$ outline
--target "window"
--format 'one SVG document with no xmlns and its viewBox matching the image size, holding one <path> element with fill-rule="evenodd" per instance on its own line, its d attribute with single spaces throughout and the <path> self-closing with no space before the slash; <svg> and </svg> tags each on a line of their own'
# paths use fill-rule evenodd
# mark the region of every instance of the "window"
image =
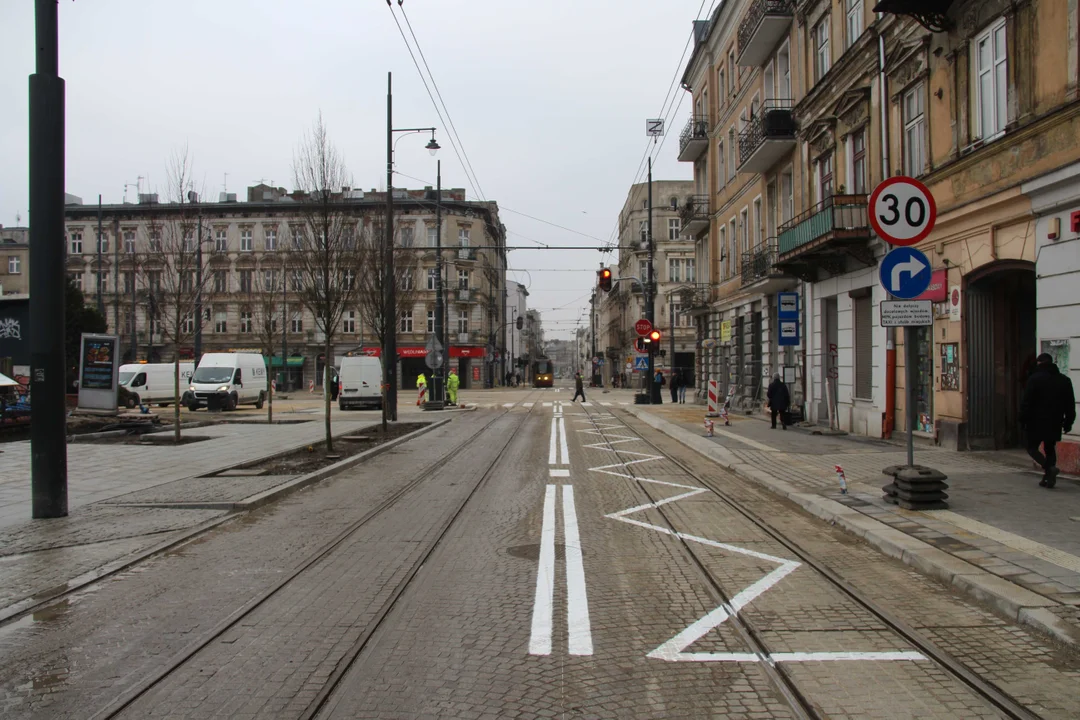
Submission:
<svg viewBox="0 0 1080 720">
<path fill-rule="evenodd" d="M 717 182 L 718 188 L 723 188 L 726 182 L 726 175 L 727 169 L 725 157 L 725 150 L 723 140 L 718 140 L 717 145 Z"/>
<path fill-rule="evenodd" d="M 264 330 L 268 330 L 272 334 L 276 334 L 278 330 L 278 325 L 277 320 L 276 313 L 271 313 L 265 320 Z"/>
<path fill-rule="evenodd" d="M 727 245 L 727 237 L 726 226 L 721 226 L 719 229 L 719 239 L 718 246 L 720 251 L 721 267 L 721 273 L 722 279 L 727 279 L 729 276 L 728 263 L 728 256 L 726 251 Z"/>
<path fill-rule="evenodd" d="M 277 271 L 274 269 L 267 269 L 263 271 L 263 289 L 268 292 L 276 291 L 277 287 Z"/>
<path fill-rule="evenodd" d="M 155 295 L 160 295 L 162 291 L 162 272 L 158 270 L 148 272 L 147 277 L 147 284 L 151 293 Z"/>
<path fill-rule="evenodd" d="M 826 16 L 814 28 L 812 32 L 812 39 L 815 56 L 814 55 L 815 81 L 820 81 L 831 67 L 831 61 L 829 43 L 829 25 L 830 17 Z"/>
<path fill-rule="evenodd" d="M 214 251 L 220 253 L 227 252 L 228 248 L 227 237 L 227 230 L 223 228 L 219 228 L 214 230 Z"/>
<path fill-rule="evenodd" d="M 461 334 L 468 333 L 469 329 L 469 325 L 468 310 L 462 310 L 458 312 L 457 325 L 458 333 Z"/>
<path fill-rule="evenodd" d="M 69 253 L 73 255 L 77 255 L 82 253 L 82 242 L 83 238 L 81 232 L 71 232 L 69 238 Z"/>
<path fill-rule="evenodd" d="M 671 307 L 675 320 L 675 327 L 690 327 L 690 318 L 682 313 L 682 309 L 681 304 L 673 303 Z"/>
<path fill-rule="evenodd" d="M 183 252 L 192 252 L 195 248 L 194 232 L 189 229 L 184 229 L 182 237 L 182 248 Z"/>
<path fill-rule="evenodd" d="M 413 290 L 414 281 L 413 280 L 414 274 L 411 268 L 408 268 L 400 272 L 400 290 L 409 291 Z"/>
<path fill-rule="evenodd" d="M 639 260 L 639 273 L 638 277 L 642 283 L 648 282 L 648 262 L 645 260 Z"/>
<path fill-rule="evenodd" d="M 303 241 L 304 239 L 303 231 L 300 229 L 295 229 L 293 232 L 293 250 L 299 250 L 303 249 L 304 243 Z"/>
<path fill-rule="evenodd" d="M 438 275 L 437 269 L 432 268 L 427 270 L 427 290 L 435 290 L 437 285 Z"/>
<path fill-rule="evenodd" d="M 468 290 L 470 287 L 470 272 L 467 270 L 458 270 L 458 289 Z"/>
<path fill-rule="evenodd" d="M 415 228 L 411 227 L 401 227 L 401 247 L 410 248 L 414 246 L 414 236 Z"/>
<path fill-rule="evenodd" d="M 293 270 L 291 273 L 291 290 L 294 292 L 300 292 L 303 288 L 303 275 L 301 270 Z"/>
<path fill-rule="evenodd" d="M 427 333 L 434 333 L 435 329 L 435 312 L 432 310 L 427 310 Z"/>
<path fill-rule="evenodd" d="M 851 136 L 852 191 L 857 194 L 863 194 L 867 192 L 867 167 L 865 133 L 865 129 L 858 131 Z"/>
<path fill-rule="evenodd" d="M 241 311 L 240 316 L 240 332 L 244 334 L 249 334 L 253 332 L 253 326 L 252 311 Z"/>
<path fill-rule="evenodd" d="M 355 271 L 351 269 L 346 269 L 343 274 L 342 283 L 346 290 L 353 290 L 355 283 L 356 275 Z"/>
<path fill-rule="evenodd" d="M 670 208 L 673 210 L 677 210 L 679 205 L 677 196 L 672 196 L 670 199 Z"/>
<path fill-rule="evenodd" d="M 242 229 L 240 233 L 241 237 L 241 251 L 248 252 L 253 250 L 252 229 Z"/>
<path fill-rule="evenodd" d="M 791 220 L 794 216 L 793 191 L 793 169 L 789 168 L 782 172 L 780 185 L 781 203 L 781 222 L 785 223 Z"/>
<path fill-rule="evenodd" d="M 686 258 L 684 261 L 684 268 L 685 282 L 691 283 L 695 282 L 695 266 L 696 262 L 694 258 Z"/>
<path fill-rule="evenodd" d="M 668 282 L 681 282 L 681 260 L 679 259 L 670 258 L 668 261 Z"/>
<path fill-rule="evenodd" d="M 124 246 L 126 254 L 134 254 L 135 250 L 135 231 L 124 231 Z"/>
<path fill-rule="evenodd" d="M 639 224 L 639 232 L 640 240 L 643 245 L 647 245 L 648 241 L 648 226 L 647 221 L 641 221 Z"/>
<path fill-rule="evenodd" d="M 189 294 L 193 292 L 195 287 L 195 272 L 181 272 L 179 277 L 180 283 L 180 292 Z M 107 273 L 105 279 L 107 283 Z"/>
<path fill-rule="evenodd" d="M 975 136 L 986 141 L 992 139 L 1004 131 L 1007 120 L 1007 64 L 1005 19 L 1003 17 L 974 39 L 972 54 L 975 66 Z"/>
<path fill-rule="evenodd" d="M 668 221 L 668 232 L 669 240 L 679 240 L 681 229 L 681 220 L 678 218 L 670 218 Z"/>
<path fill-rule="evenodd" d="M 728 142 L 729 154 L 728 176 L 729 180 L 733 180 L 736 174 L 736 158 L 737 154 L 735 151 L 736 147 L 736 132 L 734 126 L 729 129 Z"/>
<path fill-rule="evenodd" d="M 69 272 L 67 277 L 69 281 L 73 284 L 75 288 L 79 289 L 81 292 L 84 288 L 83 281 L 83 273 L 79 272 Z"/>
<path fill-rule="evenodd" d="M 266 251 L 277 251 L 277 234 L 276 229 L 264 229 L 264 243 Z"/>
<path fill-rule="evenodd" d="M 214 329 L 214 333 L 227 333 L 227 312 L 223 310 L 218 310 L 215 312 Z"/>
<path fill-rule="evenodd" d="M 427 243 L 428 247 L 436 247 L 438 243 L 437 228 L 434 226 L 429 226 L 426 228 L 427 232 Z"/>
<path fill-rule="evenodd" d="M 108 253 L 109 249 L 109 237 L 107 233 L 103 233 L 98 236 L 98 251 L 102 253 Z"/>
<path fill-rule="evenodd" d="M 847 14 L 847 47 L 851 47 L 862 33 L 863 25 L 863 0 L 846 0 Z"/>
<path fill-rule="evenodd" d="M 181 325 L 181 333 L 190 334 L 194 332 L 195 328 L 195 318 L 193 313 L 188 313 L 182 318 Z"/>
<path fill-rule="evenodd" d="M 905 175 L 913 176 L 922 175 L 925 167 L 925 144 L 924 92 L 924 84 L 921 82 L 904 94 L 902 104 L 904 129 L 903 142 L 903 163 Z"/>
<path fill-rule="evenodd" d="M 400 319 L 400 332 L 405 333 L 413 333 L 413 315 L 412 311 L 402 311 Z"/>
<path fill-rule="evenodd" d="M 109 274 L 107 270 L 101 272 L 93 271 L 94 292 L 103 292 L 107 291 L 108 285 L 108 278 Z M 183 277 L 186 279 L 187 275 Z"/>
<path fill-rule="evenodd" d="M 854 383 L 854 397 L 864 399 L 871 399 L 873 394 L 872 355 L 873 351 L 872 332 L 872 300 L 869 294 L 859 297 L 853 298 L 854 342 Z"/>
<path fill-rule="evenodd" d="M 737 68 L 735 60 L 735 52 L 734 48 L 730 48 L 728 55 L 728 59 L 727 66 L 730 70 L 728 92 L 732 95 L 734 95 L 736 88 L 736 84 Z"/>
<path fill-rule="evenodd" d="M 347 334 L 356 334 L 356 311 L 345 311 L 343 318 L 343 332 Z"/>
<path fill-rule="evenodd" d="M 238 270 L 240 283 L 240 291 L 246 293 L 251 293 L 254 287 L 253 278 L 254 271 L 249 269 Z"/>
<path fill-rule="evenodd" d="M 130 295 L 134 290 L 135 277 L 133 272 L 124 272 L 122 275 L 123 293 Z"/>
<path fill-rule="evenodd" d="M 777 97 L 783 99 L 788 99 L 792 98 L 791 84 L 791 69 L 789 45 L 786 41 L 777 54 L 776 69 Z"/>
<path fill-rule="evenodd" d="M 830 152 L 820 156 L 817 162 L 818 184 L 818 200 L 822 201 L 829 197 L 833 194 L 833 154 Z"/>
<path fill-rule="evenodd" d="M 725 70 L 722 66 L 718 71 L 717 80 L 717 86 L 719 90 L 719 100 L 718 107 L 723 108 L 726 104 L 727 93 L 725 91 L 726 83 L 725 74 Z"/>
<path fill-rule="evenodd" d="M 753 247 L 759 247 L 762 243 L 762 202 L 760 196 L 753 201 Z"/>
<path fill-rule="evenodd" d="M 21 258 L 18 256 L 9 256 L 8 261 L 8 274 L 21 274 Z"/>
<path fill-rule="evenodd" d="M 303 316 L 298 312 L 292 315 L 291 322 L 291 333 L 303 333 Z"/>
<path fill-rule="evenodd" d="M 466 228 L 460 228 L 458 235 L 459 246 L 464 247 L 468 247 L 470 244 L 470 230 Z"/>
</svg>

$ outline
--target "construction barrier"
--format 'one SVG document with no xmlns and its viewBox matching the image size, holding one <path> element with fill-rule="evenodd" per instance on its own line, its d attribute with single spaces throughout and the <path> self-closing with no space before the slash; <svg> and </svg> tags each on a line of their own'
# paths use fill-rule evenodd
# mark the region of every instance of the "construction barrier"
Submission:
<svg viewBox="0 0 1080 720">
<path fill-rule="evenodd" d="M 713 379 L 708 379 L 708 400 L 707 417 L 719 417 L 719 402 L 718 385 L 717 381 Z"/>
</svg>

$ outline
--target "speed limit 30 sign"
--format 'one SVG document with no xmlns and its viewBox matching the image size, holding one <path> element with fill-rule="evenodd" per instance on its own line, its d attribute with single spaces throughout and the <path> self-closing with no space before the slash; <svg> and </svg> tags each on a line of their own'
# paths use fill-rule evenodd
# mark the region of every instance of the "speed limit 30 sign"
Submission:
<svg viewBox="0 0 1080 720">
<path fill-rule="evenodd" d="M 904 176 L 896 176 L 881 182 L 870 195 L 868 206 L 870 224 L 878 236 L 890 244 L 900 246 L 915 245 L 927 237 L 935 226 L 937 210 L 933 197 L 927 187 L 918 180 Z"/>
</svg>

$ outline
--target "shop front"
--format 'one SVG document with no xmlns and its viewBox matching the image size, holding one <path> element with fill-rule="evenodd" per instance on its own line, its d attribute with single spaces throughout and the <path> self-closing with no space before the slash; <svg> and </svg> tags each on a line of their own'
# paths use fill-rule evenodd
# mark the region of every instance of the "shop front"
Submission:
<svg viewBox="0 0 1080 720">
<path fill-rule="evenodd" d="M 482 365 L 486 354 L 484 347 L 470 346 L 450 346 L 451 367 L 455 367 L 455 361 L 461 389 L 470 389 L 482 387 Z"/>
<path fill-rule="evenodd" d="M 268 359 L 272 376 L 277 383 L 277 392 L 293 392 L 303 388 L 303 369 L 305 358 L 300 355 L 291 355 L 285 358 L 284 367 L 280 355 L 275 355 Z"/>
</svg>

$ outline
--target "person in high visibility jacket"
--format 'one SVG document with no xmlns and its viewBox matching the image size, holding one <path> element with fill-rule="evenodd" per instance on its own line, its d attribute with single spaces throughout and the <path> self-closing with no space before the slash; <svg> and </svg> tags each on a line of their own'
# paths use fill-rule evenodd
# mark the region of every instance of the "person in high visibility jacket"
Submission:
<svg viewBox="0 0 1080 720">
<path fill-rule="evenodd" d="M 455 370 L 451 369 L 450 374 L 447 380 L 447 390 L 450 404 L 457 405 L 458 391 L 460 384 L 460 379 Z"/>
<path fill-rule="evenodd" d="M 425 375 L 422 373 L 418 375 L 416 383 L 418 390 L 417 406 L 420 406 L 424 402 L 426 397 L 427 387 Z"/>
</svg>

